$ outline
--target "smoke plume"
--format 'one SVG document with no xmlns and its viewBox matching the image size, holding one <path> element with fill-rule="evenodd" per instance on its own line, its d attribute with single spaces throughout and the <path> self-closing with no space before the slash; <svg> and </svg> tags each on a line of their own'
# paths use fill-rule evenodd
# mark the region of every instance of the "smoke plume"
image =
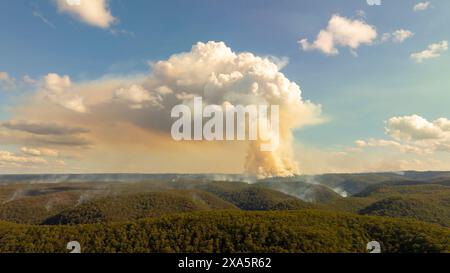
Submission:
<svg viewBox="0 0 450 273">
<path fill-rule="evenodd" d="M 149 97 L 156 98 L 163 109 L 170 109 L 174 101 L 189 104 L 194 96 L 202 96 L 205 104 L 224 105 L 228 104 L 235 105 L 278 105 L 280 110 L 280 146 L 273 152 L 262 152 L 260 148 L 261 140 L 249 143 L 245 166 L 246 173 L 260 177 L 283 176 L 291 176 L 299 173 L 297 164 L 293 159 L 292 149 L 293 135 L 293 130 L 305 125 L 318 122 L 320 114 L 320 107 L 308 101 L 302 100 L 300 86 L 286 78 L 284 74 L 280 72 L 280 67 L 270 58 L 258 57 L 251 53 L 235 53 L 221 41 L 195 44 L 190 52 L 174 55 L 167 60 L 154 63 L 153 72 L 144 86 L 146 90 L 152 90 Z"/>
</svg>

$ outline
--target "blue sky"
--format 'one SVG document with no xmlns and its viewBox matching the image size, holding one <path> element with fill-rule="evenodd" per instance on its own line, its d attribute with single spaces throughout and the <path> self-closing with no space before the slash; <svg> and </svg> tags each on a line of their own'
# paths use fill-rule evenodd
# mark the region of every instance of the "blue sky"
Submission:
<svg viewBox="0 0 450 273">
<path fill-rule="evenodd" d="M 126 76 L 149 72 L 148 62 L 163 60 L 176 53 L 189 51 L 192 45 L 200 41 L 223 41 L 235 52 L 250 52 L 259 56 L 272 56 L 289 58 L 289 64 L 281 70 L 288 79 L 300 85 L 304 98 L 322 106 L 323 116 L 329 120 L 322 124 L 304 128 L 295 132 L 296 138 L 301 145 L 316 149 L 336 151 L 351 148 L 356 140 L 386 139 L 385 122 L 393 117 L 417 115 L 431 122 L 439 118 L 450 117 L 448 103 L 450 99 L 450 57 L 447 51 L 441 52 L 439 57 L 427 59 L 420 63 L 413 61 L 411 54 L 426 50 L 429 45 L 450 39 L 448 30 L 449 22 L 450 2 L 445 0 L 431 0 L 428 9 L 414 12 L 413 8 L 420 0 L 384 0 L 380 6 L 370 6 L 363 0 L 329 1 L 269 0 L 223 1 L 204 0 L 134 1 L 110 0 L 107 8 L 118 21 L 107 27 L 96 27 L 68 13 L 58 11 L 56 1 L 23 1 L 1 0 L 0 5 L 0 69 L 18 82 L 26 74 L 38 82 L 49 73 L 69 75 L 73 82 L 91 81 L 110 75 Z M 331 56 L 317 50 L 302 50 L 297 41 L 306 37 L 312 43 L 320 31 L 326 28 L 331 17 L 337 14 L 350 20 L 359 20 L 376 28 L 378 36 L 370 45 L 362 44 L 355 49 L 356 57 L 344 46 L 338 47 L 340 54 Z M 14 117 L 14 107 L 36 92 L 36 86 L 16 84 L 15 90 L 0 90 L 0 120 L 7 120 Z M 399 44 L 392 41 L 381 42 L 382 35 L 399 29 L 410 30 L 414 35 Z M 14 150 L 12 144 L 5 144 L 3 150 Z"/>
</svg>

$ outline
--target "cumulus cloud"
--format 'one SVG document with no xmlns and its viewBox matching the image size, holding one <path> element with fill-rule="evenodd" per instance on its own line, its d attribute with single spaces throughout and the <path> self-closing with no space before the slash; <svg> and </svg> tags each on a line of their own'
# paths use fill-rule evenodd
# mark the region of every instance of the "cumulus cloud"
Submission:
<svg viewBox="0 0 450 273">
<path fill-rule="evenodd" d="M 446 132 L 450 132 L 450 120 L 446 118 L 440 118 L 434 121 L 433 120 L 433 125 L 434 124 L 439 127 L 442 131 Z"/>
<path fill-rule="evenodd" d="M 85 113 L 88 111 L 83 101 L 82 97 L 71 92 L 72 84 L 70 77 L 66 75 L 62 76 L 55 73 L 49 73 L 44 79 L 44 83 L 42 89 L 43 95 L 57 104 L 67 109 L 80 113 Z"/>
<path fill-rule="evenodd" d="M 412 53 L 410 57 L 415 61 L 419 63 L 422 63 L 423 61 L 428 59 L 440 57 L 442 53 L 446 52 L 448 49 L 448 41 L 445 40 L 439 43 L 436 43 L 429 45 L 427 49 L 423 51 L 415 53 Z"/>
<path fill-rule="evenodd" d="M 337 15 L 333 15 L 329 21 L 326 29 L 320 31 L 315 41 L 311 43 L 306 39 L 299 40 L 299 44 L 304 51 L 317 50 L 327 55 L 335 55 L 339 54 L 338 47 L 348 47 L 353 53 L 360 45 L 371 45 L 377 37 L 377 32 L 375 27 L 368 24 L 361 19 L 357 19 L 353 20 L 348 18 Z"/>
<path fill-rule="evenodd" d="M 406 40 L 413 37 L 414 35 L 414 33 L 408 30 L 402 29 L 398 29 L 400 30 L 397 30 L 392 33 L 384 33 L 382 36 L 382 42 L 390 41 L 391 40 L 396 43 L 402 43 Z"/>
<path fill-rule="evenodd" d="M 389 119 L 386 123 L 386 130 L 387 134 L 397 139 L 402 140 L 416 140 L 433 139 L 437 139 L 441 138 L 444 132 L 440 126 L 435 122 L 430 122 L 422 117 L 417 115 L 413 115 L 411 116 L 393 117 Z M 439 124 L 443 123 L 443 119 L 441 119 Z"/>
<path fill-rule="evenodd" d="M 426 2 L 420 2 L 415 5 L 414 4 L 413 10 L 416 11 L 420 11 L 427 10 L 431 5 L 432 4 L 428 1 Z"/>
<path fill-rule="evenodd" d="M 118 20 L 112 15 L 112 14 L 109 8 L 109 0 L 80 0 L 79 4 L 75 3 L 71 3 L 66 0 L 56 0 L 57 7 L 60 12 L 69 14 L 80 21 L 95 27 L 104 28 L 108 28 Z"/>
<path fill-rule="evenodd" d="M 433 121 L 430 121 L 418 115 L 392 117 L 386 121 L 385 131 L 388 137 L 384 138 L 372 138 L 356 140 L 353 146 L 340 151 L 330 150 L 318 150 L 302 148 L 301 152 L 302 156 L 299 160 L 302 166 L 314 171 L 315 173 L 332 172 L 363 172 L 372 171 L 379 172 L 390 171 L 413 170 L 424 171 L 448 169 L 450 166 L 449 162 L 450 154 L 450 120 L 447 118 L 439 118 Z"/>
<path fill-rule="evenodd" d="M 437 151 L 450 152 L 450 120 L 446 118 L 440 118 L 433 121 L 429 121 L 421 116 L 415 115 L 409 116 L 393 117 L 386 121 L 386 125 L 385 130 L 387 135 L 394 139 L 392 140 L 379 139 L 359 140 L 355 142 L 357 148 L 392 148 L 403 153 L 413 153 L 423 155 L 428 155 L 433 154 Z"/>
</svg>

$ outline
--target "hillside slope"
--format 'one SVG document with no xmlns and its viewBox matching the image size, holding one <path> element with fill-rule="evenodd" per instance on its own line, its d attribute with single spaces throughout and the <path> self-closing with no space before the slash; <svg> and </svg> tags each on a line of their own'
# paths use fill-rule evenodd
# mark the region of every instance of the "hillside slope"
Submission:
<svg viewBox="0 0 450 273">
<path fill-rule="evenodd" d="M 433 223 L 439 224 L 443 226 L 450 227 L 450 187 L 445 185 L 420 182 L 408 182 L 383 183 L 369 187 L 360 193 L 352 197 L 332 202 L 324 207 L 329 209 L 369 215 L 384 216 L 399 218 L 410 218 Z"/>
<path fill-rule="evenodd" d="M 173 191 L 156 192 L 136 194 L 125 194 L 105 197 L 90 201 L 70 209 L 65 210 L 58 214 L 45 220 L 44 224 L 58 225 L 75 224 L 86 224 L 104 222 L 121 222 L 139 219 L 143 218 L 159 216 L 165 213 L 171 213 L 204 210 L 224 210 L 237 209 L 235 206 L 209 193 L 196 190 L 171 190 Z"/>
<path fill-rule="evenodd" d="M 232 182 L 215 182 L 199 186 L 198 188 L 216 195 L 240 208 L 240 209 L 252 211 L 259 210 L 295 210 L 315 207 L 314 205 L 303 201 L 293 196 L 274 190 L 253 185 L 249 185 L 244 183 Z"/>
<path fill-rule="evenodd" d="M 410 218 L 422 221 L 440 224 L 440 225 L 450 227 L 450 206 L 446 206 L 438 205 L 438 200 L 428 200 L 423 198 L 403 197 L 397 196 L 399 197 L 391 197 L 383 199 L 372 204 L 359 211 L 359 214 L 379 216 L 386 216 L 398 218 Z"/>
</svg>

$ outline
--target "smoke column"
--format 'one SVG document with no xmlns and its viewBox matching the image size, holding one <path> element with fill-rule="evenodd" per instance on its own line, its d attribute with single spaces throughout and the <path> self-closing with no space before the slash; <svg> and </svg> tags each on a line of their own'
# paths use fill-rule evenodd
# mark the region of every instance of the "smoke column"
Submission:
<svg viewBox="0 0 450 273">
<path fill-rule="evenodd" d="M 251 53 L 235 53 L 222 42 L 209 42 L 207 43 L 196 43 L 190 52 L 173 55 L 167 61 L 159 61 L 153 65 L 153 71 L 148 80 L 144 85 L 144 89 L 151 90 L 148 97 L 160 104 L 162 109 L 169 109 L 176 103 L 182 102 L 188 105 L 194 96 L 203 96 L 204 103 L 220 105 L 228 104 L 237 105 L 279 105 L 280 113 L 280 144 L 278 149 L 272 152 L 261 152 L 260 147 L 261 141 L 254 141 L 249 144 L 246 158 L 245 173 L 259 177 L 291 176 L 299 173 L 297 164 L 293 159 L 293 130 L 308 124 L 320 122 L 320 107 L 308 101 L 302 100 L 300 86 L 286 78 L 284 74 L 280 72 L 281 65 L 276 63 L 273 58 L 256 56 Z"/>
</svg>

